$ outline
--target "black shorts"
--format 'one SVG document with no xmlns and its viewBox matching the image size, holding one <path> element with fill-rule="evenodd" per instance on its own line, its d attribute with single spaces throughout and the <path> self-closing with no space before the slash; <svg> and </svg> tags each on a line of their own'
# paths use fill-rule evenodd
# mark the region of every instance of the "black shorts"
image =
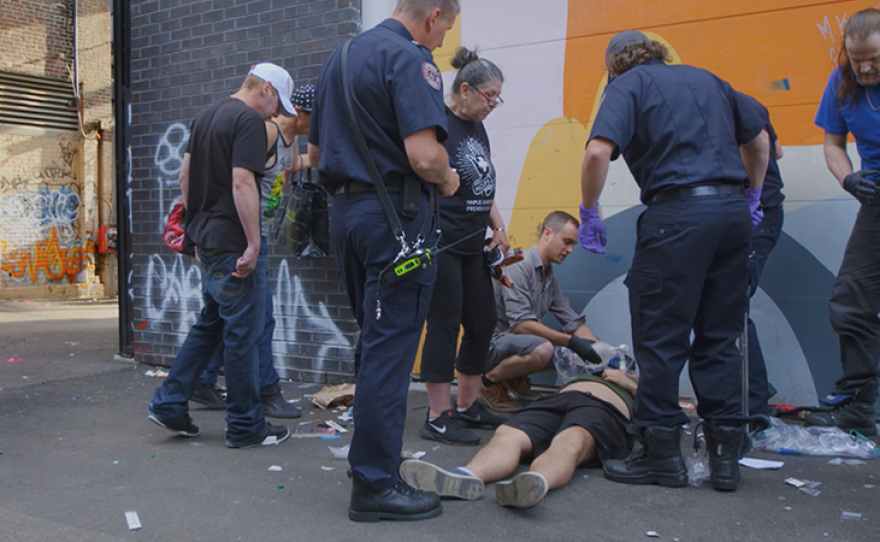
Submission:
<svg viewBox="0 0 880 542">
<path fill-rule="evenodd" d="M 531 440 L 534 458 L 538 456 L 549 448 L 553 438 L 562 431 L 573 426 L 582 427 L 592 435 L 596 442 L 596 450 L 600 463 L 610 459 L 623 459 L 628 455 L 632 447 L 632 439 L 625 430 L 630 422 L 616 407 L 585 392 L 575 391 L 568 391 L 539 398 L 516 413 L 503 424 L 524 431 Z"/>
</svg>

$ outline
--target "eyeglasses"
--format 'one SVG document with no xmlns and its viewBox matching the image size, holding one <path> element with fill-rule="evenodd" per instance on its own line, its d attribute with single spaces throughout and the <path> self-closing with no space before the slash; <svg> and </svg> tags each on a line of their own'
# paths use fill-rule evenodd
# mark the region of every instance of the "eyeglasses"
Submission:
<svg viewBox="0 0 880 542">
<path fill-rule="evenodd" d="M 496 96 L 495 98 L 491 98 L 481 91 L 476 87 L 470 87 L 474 90 L 487 100 L 488 105 L 492 108 L 495 108 L 504 104 L 504 100 L 502 99 L 500 95 Z"/>
</svg>

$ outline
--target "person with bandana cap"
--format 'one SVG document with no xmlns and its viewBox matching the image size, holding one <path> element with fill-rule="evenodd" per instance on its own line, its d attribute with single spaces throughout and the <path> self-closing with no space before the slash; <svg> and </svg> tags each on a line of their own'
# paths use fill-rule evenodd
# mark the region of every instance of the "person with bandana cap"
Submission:
<svg viewBox="0 0 880 542">
<path fill-rule="evenodd" d="M 421 240 L 420 249 L 432 247 L 437 241 L 429 193 L 436 191 L 442 198 L 454 195 L 459 186 L 459 175 L 449 166 L 449 156 L 442 144 L 449 135 L 443 99 L 443 80 L 431 52 L 441 46 L 461 10 L 460 0 L 399 0 L 392 16 L 331 53 L 322 68 L 317 84 L 308 140 L 312 163 L 317 165 L 321 181 L 334 196 L 330 218 L 331 238 L 339 272 L 361 332 L 354 353 L 355 380 L 354 429 L 349 456 L 352 489 L 348 515 L 352 521 L 419 520 L 437 516 L 444 511 L 436 493 L 418 491 L 401 480 L 398 474 L 406 416 L 410 375 L 437 274 L 437 265 L 418 266 L 402 280 L 385 280 L 396 267 L 412 261 L 414 242 Z M 388 190 L 381 197 L 376 180 Z"/>
<path fill-rule="evenodd" d="M 846 23 L 839 65 L 832 71 L 814 123 L 825 130 L 825 155 L 828 167 L 842 188 L 854 196 L 861 204 L 847 244 L 829 304 L 830 321 L 838 337 L 843 374 L 835 383 L 830 394 L 819 400 L 825 411 L 810 414 L 805 419 L 806 425 L 835 426 L 845 430 L 856 430 L 867 436 L 878 435 L 875 417 L 875 404 L 878 394 L 878 361 L 880 357 L 880 240 L 880 173 L 880 10 L 868 9 L 853 14 Z M 847 152 L 847 134 L 853 134 L 861 161 L 861 169 L 856 171 Z"/>
<path fill-rule="evenodd" d="M 634 352 L 639 362 L 640 384 L 633 408 L 634 431 L 641 444 L 624 460 L 611 460 L 602 465 L 607 478 L 622 483 L 685 486 L 688 473 L 680 449 L 681 425 L 690 421 L 679 406 L 679 376 L 686 362 L 698 401 L 698 414 L 703 418 L 715 490 L 736 490 L 740 477 L 738 461 L 747 441 L 742 393 L 742 361 L 735 342 L 743 334 L 749 279 L 748 257 L 752 228 L 761 221 L 760 197 L 769 157 L 769 142 L 764 120 L 729 84 L 706 70 L 684 65 L 668 65 L 667 47 L 637 31 L 625 31 L 611 38 L 605 58 L 610 78 L 586 146 L 581 173 L 580 244 L 593 253 L 605 253 L 606 235 L 597 207 L 611 161 L 622 155 L 640 188 L 640 200 L 647 206 L 638 220 L 635 253 L 624 282 L 629 292 Z"/>
<path fill-rule="evenodd" d="M 281 201 L 287 171 L 297 171 L 311 167 L 307 154 L 296 153 L 297 145 L 296 136 L 307 135 L 314 94 L 314 85 L 297 86 L 292 99 L 295 115 L 278 115 L 266 122 L 268 146 L 268 155 L 265 174 L 262 178 L 260 203 L 261 215 L 261 257 L 256 271 L 265 275 L 266 287 L 266 302 L 264 327 L 259 339 L 260 381 L 260 397 L 266 416 L 285 419 L 294 419 L 301 417 L 301 408 L 291 405 L 284 399 L 279 382 L 280 378 L 273 364 L 272 341 L 275 327 L 274 310 L 271 286 L 268 281 L 267 263 L 269 231 L 275 220 Z M 225 404 L 215 390 L 219 370 L 223 365 L 224 349 L 221 345 L 202 374 L 190 401 L 202 404 L 210 409 L 225 409 Z"/>
<path fill-rule="evenodd" d="M 267 424 L 259 394 L 258 345 L 264 322 L 266 291 L 265 257 L 260 237 L 260 178 L 264 176 L 267 147 L 265 121 L 279 114 L 297 115 L 290 99 L 294 85 L 288 71 L 274 64 L 260 63 L 253 67 L 236 93 L 201 112 L 190 125 L 191 134 L 183 159 L 179 180 L 187 212 L 184 227 L 186 244 L 194 247 L 201 271 L 203 307 L 161 386 L 156 389 L 148 408 L 150 421 L 181 436 L 194 437 L 201 433 L 188 413 L 188 401 L 193 394 L 198 380 L 219 344 L 223 344 L 227 388 L 225 441 L 229 448 L 244 448 L 281 443 L 290 436 L 289 428 Z"/>
</svg>

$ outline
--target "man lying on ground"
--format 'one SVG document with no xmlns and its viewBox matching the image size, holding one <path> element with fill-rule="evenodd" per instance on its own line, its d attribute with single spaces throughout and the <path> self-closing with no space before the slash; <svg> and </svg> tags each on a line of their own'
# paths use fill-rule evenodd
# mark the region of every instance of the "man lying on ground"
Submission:
<svg viewBox="0 0 880 542">
<path fill-rule="evenodd" d="M 498 505 L 526 508 L 533 506 L 542 500 L 550 489 L 556 489 L 568 483 L 577 467 L 583 465 L 595 465 L 610 459 L 624 459 L 629 453 L 633 442 L 626 429 L 630 422 L 633 399 L 636 389 L 636 380 L 619 371 L 608 369 L 601 375 L 583 374 L 554 395 L 541 397 L 521 410 L 500 426 L 489 443 L 465 466 L 447 470 L 421 460 L 404 461 L 400 468 L 400 476 L 413 487 L 438 493 L 442 497 L 452 497 L 467 500 L 478 500 L 484 492 L 484 484 L 504 479 L 514 474 L 522 460 L 534 458 L 528 470 L 495 485 Z"/>
</svg>

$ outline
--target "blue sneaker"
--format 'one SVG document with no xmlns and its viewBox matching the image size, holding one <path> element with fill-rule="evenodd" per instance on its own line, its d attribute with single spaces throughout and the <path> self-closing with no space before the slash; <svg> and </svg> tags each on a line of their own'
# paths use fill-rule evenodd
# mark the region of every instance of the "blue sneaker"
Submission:
<svg viewBox="0 0 880 542">
<path fill-rule="evenodd" d="M 853 398 L 853 394 L 848 394 L 844 395 L 840 394 L 830 394 L 823 397 L 819 398 L 819 403 L 825 406 L 833 408 L 844 404 L 849 401 Z"/>
</svg>

